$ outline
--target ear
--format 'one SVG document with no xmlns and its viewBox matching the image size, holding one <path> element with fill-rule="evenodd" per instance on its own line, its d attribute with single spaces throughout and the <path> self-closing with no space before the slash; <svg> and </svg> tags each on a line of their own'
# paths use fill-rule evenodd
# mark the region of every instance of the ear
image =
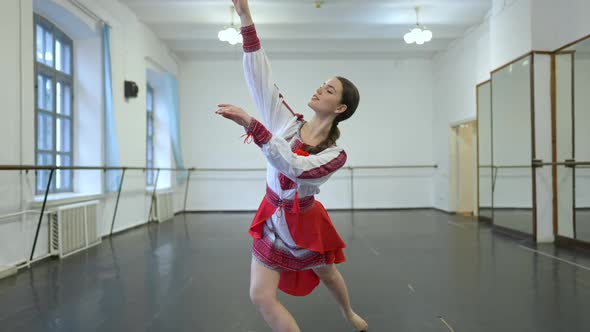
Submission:
<svg viewBox="0 0 590 332">
<path fill-rule="evenodd" d="M 335 111 L 335 113 L 339 114 L 343 113 L 347 110 L 347 106 L 344 104 L 340 104 L 342 105 L 339 105 Z"/>
</svg>

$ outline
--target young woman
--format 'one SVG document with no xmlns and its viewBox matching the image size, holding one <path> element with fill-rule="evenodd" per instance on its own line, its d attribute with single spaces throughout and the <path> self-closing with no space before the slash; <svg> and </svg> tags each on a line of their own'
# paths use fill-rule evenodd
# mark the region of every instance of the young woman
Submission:
<svg viewBox="0 0 590 332">
<path fill-rule="evenodd" d="M 288 332 L 300 331 L 293 317 L 276 298 L 277 289 L 296 296 L 308 295 L 322 281 L 332 293 L 340 306 L 343 315 L 357 331 L 366 331 L 369 325 L 352 310 L 345 281 L 334 264 L 346 261 L 342 250 L 346 246 L 339 236 L 322 204 L 313 198 L 319 191 L 319 186 L 328 180 L 331 175 L 345 164 L 346 152 L 335 144 L 340 135 L 338 124 L 353 115 L 359 103 L 359 94 L 357 89 L 347 78 L 335 77 L 322 84 L 315 92 L 308 104 L 315 114 L 307 123 L 300 114 L 294 113 L 285 101 L 273 81 L 267 57 L 260 45 L 248 6 L 248 0 L 232 0 L 241 19 L 244 51 L 244 71 L 250 93 L 262 118 L 261 123 L 238 107 L 228 104 L 220 104 L 217 113 L 244 127 L 248 136 L 260 147 L 268 162 L 266 194 L 252 223 L 249 232 L 254 239 L 251 269 L 250 298 L 273 331 Z"/>
</svg>

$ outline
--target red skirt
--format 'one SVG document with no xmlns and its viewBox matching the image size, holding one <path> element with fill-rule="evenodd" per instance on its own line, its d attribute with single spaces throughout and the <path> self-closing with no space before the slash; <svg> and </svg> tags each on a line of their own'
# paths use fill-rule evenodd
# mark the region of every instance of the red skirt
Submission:
<svg viewBox="0 0 590 332">
<path fill-rule="evenodd" d="M 325 209 L 321 203 L 308 196 L 298 201 L 298 196 L 293 200 L 280 200 L 274 192 L 267 187 L 267 192 L 250 227 L 249 234 L 255 239 L 254 248 L 258 255 L 266 259 L 271 259 L 272 248 L 265 248 L 265 243 L 256 241 L 261 238 L 263 242 L 264 224 L 280 208 L 279 214 L 283 212 L 294 243 L 298 246 L 316 253 L 321 256 L 309 258 L 312 264 L 301 263 L 298 271 L 298 264 L 288 264 L 293 270 L 283 269 L 280 273 L 279 289 L 290 295 L 299 296 L 305 296 L 312 292 L 319 283 L 319 278 L 312 269 L 305 268 L 313 264 L 314 259 L 322 259 L 325 264 L 337 264 L 346 261 L 343 250 L 346 246 L 334 227 Z"/>
</svg>

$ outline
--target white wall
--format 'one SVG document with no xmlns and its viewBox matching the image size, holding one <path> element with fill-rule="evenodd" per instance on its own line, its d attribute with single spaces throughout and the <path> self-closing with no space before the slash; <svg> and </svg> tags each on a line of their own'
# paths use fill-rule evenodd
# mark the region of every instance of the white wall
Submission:
<svg viewBox="0 0 590 332">
<path fill-rule="evenodd" d="M 534 0 L 532 3 L 532 27 L 533 31 L 532 40 L 532 48 L 538 50 L 554 50 L 563 46 L 568 43 L 575 41 L 590 34 L 590 20 L 588 20 L 588 14 L 590 11 L 590 1 L 586 0 Z"/>
<path fill-rule="evenodd" d="M 590 34 L 590 22 L 587 18 L 587 14 L 590 10 L 590 1 L 584 0 L 565 0 L 561 1 L 549 0 L 493 0 L 493 7 L 490 19 L 491 27 L 491 68 L 496 68 L 532 50 L 552 51 L 566 44 Z"/>
<path fill-rule="evenodd" d="M 165 71 L 177 75 L 178 67 L 171 53 L 155 36 L 129 9 L 115 0 L 95 1 L 83 0 L 84 4 L 112 26 L 111 43 L 114 103 L 121 164 L 127 166 L 145 166 L 145 135 L 146 126 L 145 103 L 145 89 L 147 65 L 146 57 Z M 34 164 L 35 141 L 33 59 L 33 0 L 12 0 L 0 2 L 0 35 L 4 45 L 11 51 L 0 54 L 0 74 L 5 78 L 0 85 L 0 94 L 4 107 L 0 110 L 3 120 L 0 126 L 0 139 L 4 142 L 21 142 L 16 144 L 5 144 L 0 159 L 1 164 Z M 102 79 L 90 78 L 90 73 L 84 73 L 86 80 L 77 78 L 76 111 L 78 115 L 93 113 L 94 124 L 78 120 L 79 131 L 93 137 L 86 142 L 85 153 L 77 156 L 77 162 L 102 164 L 102 125 L 101 121 Z M 36 1 L 35 9 L 40 5 L 57 5 L 42 13 L 46 16 L 57 15 L 57 20 L 68 20 L 56 22 L 58 26 L 74 38 L 75 48 L 90 47 L 96 52 L 101 32 L 100 28 L 91 27 L 93 20 L 63 0 Z M 146 222 L 149 208 L 149 198 L 145 193 L 145 175 L 141 172 L 126 176 L 115 232 Z M 39 204 L 33 202 L 34 177 L 32 172 L 20 179 L 17 172 L 1 172 L 0 176 L 2 192 L 0 214 L 12 213 L 31 208 L 40 208 Z M 14 254 L 31 235 L 22 233 L 26 227 L 19 227 L 20 218 L 0 219 L 0 232 L 3 236 L 0 254 L 0 266 L 13 264 L 25 258 Z M 101 203 L 99 209 L 103 234 L 110 230 L 115 195 L 98 196 Z M 137 99 L 126 100 L 123 96 L 123 80 L 133 80 L 140 86 L 140 93 Z M 102 67 L 102 57 L 94 55 L 93 61 L 97 62 L 93 71 L 98 76 Z M 80 35 L 79 26 L 86 26 L 92 33 Z M 40 238 L 47 238 L 47 230 L 43 229 Z M 87 104 L 77 100 L 82 97 L 87 98 Z M 80 59 L 76 66 L 91 59 Z M 1 252 L 12 252 L 10 258 Z M 89 56 L 88 52 L 81 51 L 80 55 Z M 79 17 L 77 23 L 70 17 Z M 42 245 L 38 254 L 44 254 Z M 92 184 L 90 193 L 97 188 Z"/>
<path fill-rule="evenodd" d="M 20 111 L 34 109 L 32 89 L 33 68 L 25 64 L 33 62 L 32 36 L 27 42 L 23 42 L 20 36 L 32 35 L 33 29 L 33 17 L 26 14 L 32 12 L 32 3 L 25 1 L 5 1 L 0 3 L 0 38 L 5 46 L 0 54 L 0 74 L 4 79 L 0 83 L 0 97 L 4 106 L 0 109 L 3 120 L 0 126 L 0 137 L 3 142 L 11 142 L 11 144 L 4 144 L 0 158 L 0 164 L 20 164 L 22 160 L 22 145 L 33 142 L 33 137 L 23 137 L 21 127 L 25 122 L 28 124 L 35 123 L 30 111 L 25 113 Z M 22 246 L 23 240 L 19 235 L 21 229 L 21 217 L 0 219 L 0 270 L 14 262 L 17 256 L 25 254 Z M 23 179 L 22 173 L 11 171 L 0 173 L 0 178 L 2 197 L 0 205 L 0 215 L 18 211 L 23 207 L 21 200 L 23 193 L 21 186 Z M 27 77 L 26 81 L 20 77 Z"/>
<path fill-rule="evenodd" d="M 434 207 L 448 211 L 454 210 L 450 198 L 450 186 L 451 176 L 449 154 L 449 141 L 451 126 L 459 122 L 476 118 L 476 84 L 489 79 L 490 63 L 490 44 L 489 23 L 486 22 L 474 29 L 463 38 L 454 42 L 449 49 L 438 54 L 433 60 L 434 74 L 434 92 L 433 143 L 435 162 L 439 166 L 434 177 Z"/>
<path fill-rule="evenodd" d="M 3 142 L 15 142 L 10 144 L 4 144 L 2 153 L 0 157 L 0 164 L 21 164 L 21 145 L 28 142 L 21 142 L 21 133 L 20 128 L 22 121 L 31 121 L 33 117 L 24 118 L 19 109 L 29 109 L 33 108 L 32 95 L 32 69 L 26 66 L 28 60 L 32 62 L 32 38 L 30 43 L 21 43 L 20 34 L 32 33 L 32 18 L 20 14 L 27 11 L 27 3 L 21 3 L 17 1 L 7 1 L 0 3 L 0 21 L 2 25 L 0 32 L 0 38 L 5 46 L 0 55 L 0 75 L 4 78 L 0 84 L 0 96 L 3 106 L 0 111 L 3 119 L 0 125 L 0 136 Z M 3 196 L 0 205 L 0 214 L 12 212 L 20 207 L 21 194 L 19 172 L 0 172 L 0 187 L 4 193 L 11 193 Z M 28 85 L 27 95 L 21 97 L 22 85 Z M 31 52 L 26 58 L 21 59 L 22 50 Z M 21 70 L 23 76 L 28 75 L 28 82 L 21 81 Z M 25 31 L 21 31 L 21 23 L 26 26 Z M 27 141 L 32 142 L 33 138 Z"/>
<path fill-rule="evenodd" d="M 287 101 L 294 110 L 310 118 L 313 112 L 305 105 L 317 87 L 332 76 L 339 75 L 349 78 L 358 86 L 361 96 L 361 105 L 353 117 L 340 125 L 342 136 L 338 143 L 348 152 L 347 166 L 395 165 L 404 164 L 432 164 L 432 63 L 428 60 L 316 60 L 275 60 L 271 59 L 275 79 Z M 241 53 L 238 49 L 235 60 L 221 61 L 190 61 L 182 65 L 180 77 L 181 96 L 182 138 L 186 164 L 202 168 L 265 168 L 265 161 L 256 146 L 243 144 L 240 138 L 244 131 L 236 125 L 215 115 L 216 104 L 226 102 L 238 105 L 255 115 L 256 112 L 247 92 L 243 76 Z M 354 207 L 359 208 L 432 207 L 431 170 L 371 171 L 355 171 L 355 190 Z M 192 210 L 256 209 L 262 197 L 265 184 L 263 172 L 243 172 L 236 174 L 221 173 L 197 174 L 191 186 L 191 195 L 188 208 Z M 350 208 L 350 172 L 342 170 L 322 188 L 323 193 L 318 196 L 330 208 Z M 386 185 L 376 186 L 374 181 Z"/>
<path fill-rule="evenodd" d="M 531 16 L 532 12 L 531 5 L 537 0 L 493 0 L 493 5 L 492 14 L 490 18 L 490 38 L 491 42 L 490 57 L 490 70 L 497 68 L 532 50 L 532 20 Z M 552 23 L 547 25 L 555 26 Z"/>
</svg>

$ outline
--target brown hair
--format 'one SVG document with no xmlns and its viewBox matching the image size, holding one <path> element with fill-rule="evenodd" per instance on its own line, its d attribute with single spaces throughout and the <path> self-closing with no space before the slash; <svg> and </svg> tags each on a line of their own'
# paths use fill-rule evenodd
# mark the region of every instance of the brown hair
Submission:
<svg viewBox="0 0 590 332">
<path fill-rule="evenodd" d="M 340 81 L 343 87 L 341 103 L 347 106 L 346 110 L 335 118 L 333 122 L 328 136 L 319 144 L 315 146 L 308 146 L 305 150 L 312 154 L 316 154 L 334 145 L 340 136 L 340 131 L 337 126 L 339 122 L 346 120 L 352 116 L 357 109 L 360 99 L 359 91 L 355 85 L 349 80 L 338 75 L 336 78 Z"/>
</svg>

